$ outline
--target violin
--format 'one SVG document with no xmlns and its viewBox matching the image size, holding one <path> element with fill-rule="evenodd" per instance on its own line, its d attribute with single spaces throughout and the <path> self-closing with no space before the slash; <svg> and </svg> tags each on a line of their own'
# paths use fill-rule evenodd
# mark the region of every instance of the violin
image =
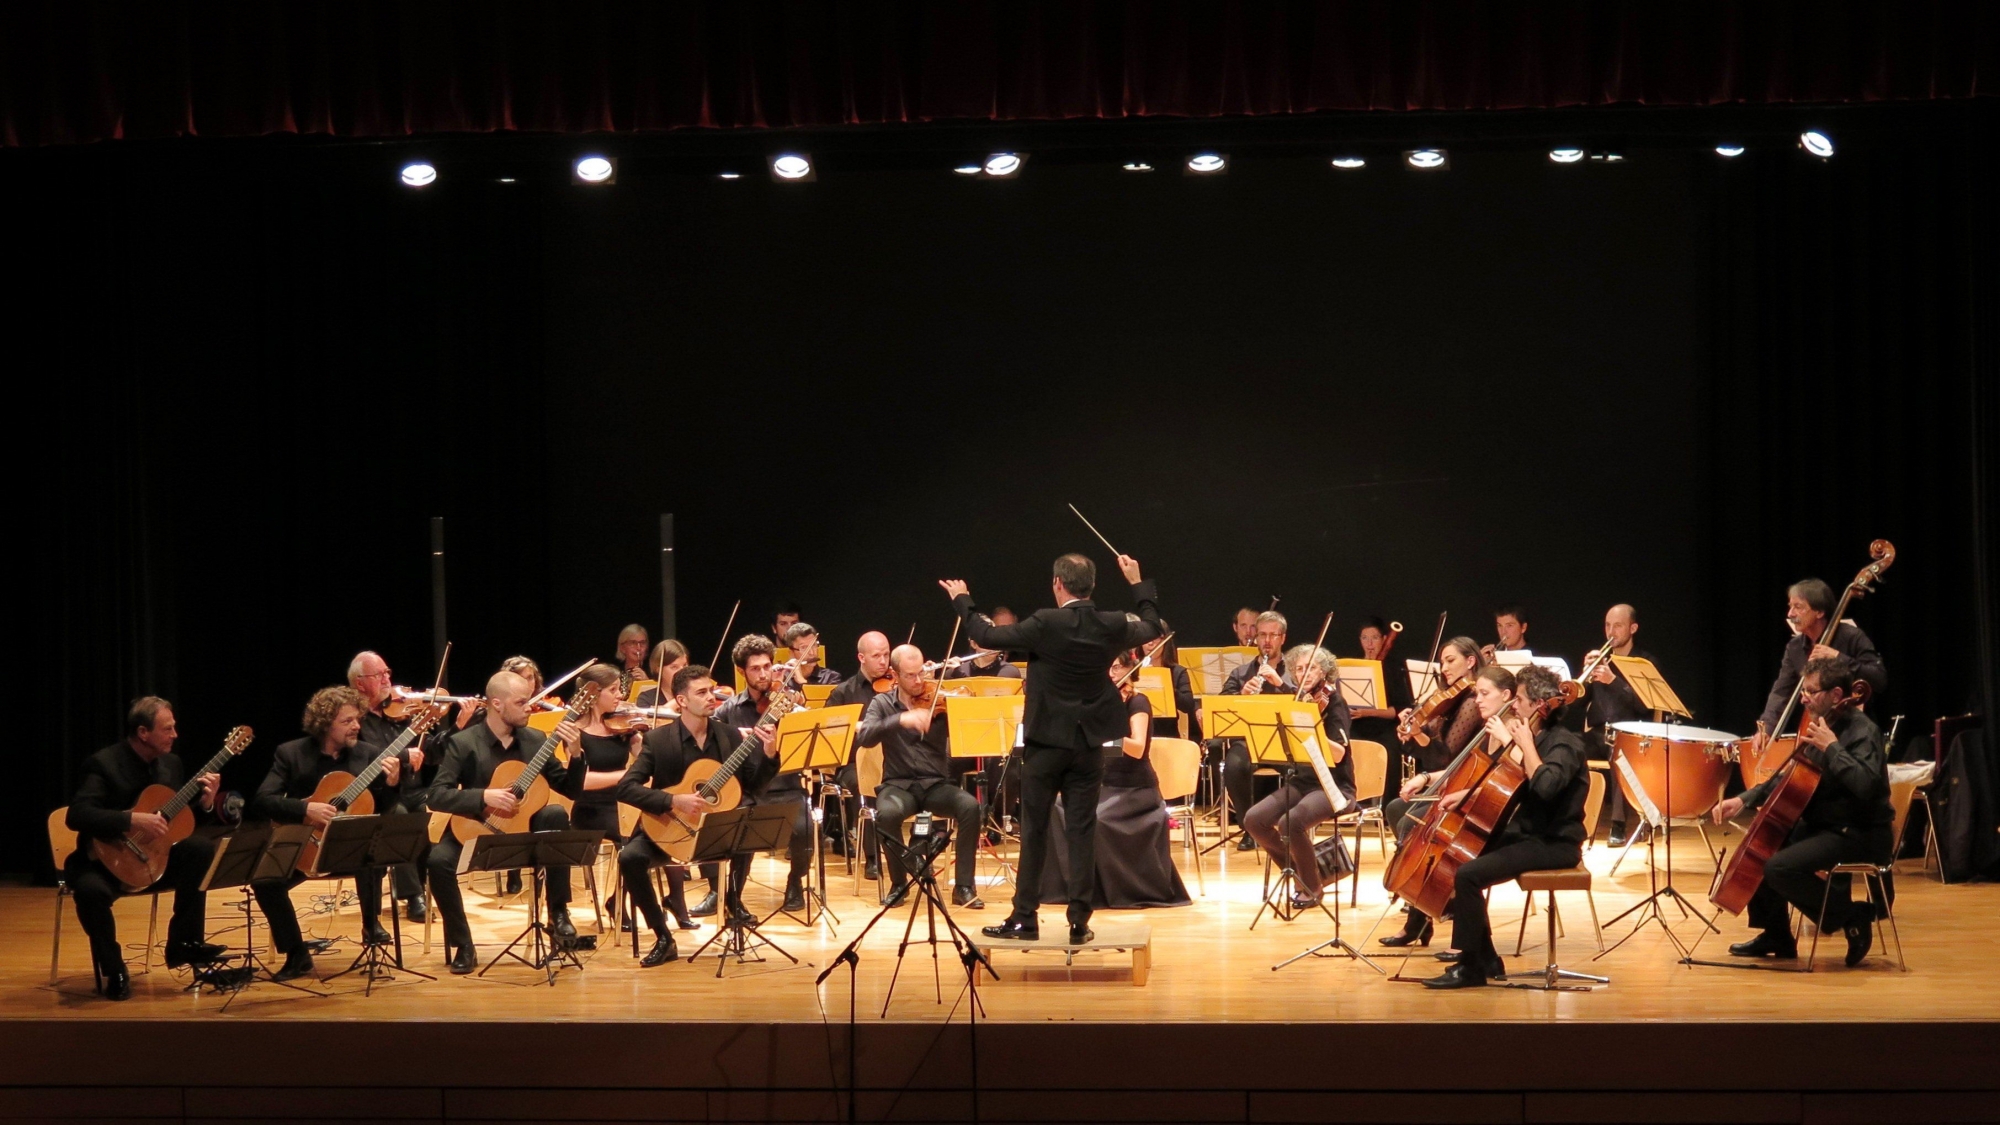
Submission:
<svg viewBox="0 0 2000 1125">
<path fill-rule="evenodd" d="M 671 722 L 679 717 L 678 711 L 666 705 L 648 707 L 622 705 L 602 716 L 602 721 L 607 731 L 613 734 L 625 734 L 637 731 L 645 731 L 660 723 Z"/>
<path fill-rule="evenodd" d="M 944 691 L 937 679 L 924 679 L 919 694 L 913 697 L 912 708 L 930 708 L 936 714 L 943 715 L 946 711 L 948 700 L 952 698 L 966 698 L 965 693 Z"/>
<path fill-rule="evenodd" d="M 893 689 L 895 685 L 895 678 L 891 675 L 886 674 L 871 680 L 872 690 L 877 694 L 885 693 Z"/>
<path fill-rule="evenodd" d="M 1442 716 L 1472 685 L 1474 677 L 1466 676 L 1448 686 L 1435 690 L 1413 709 L 1410 717 L 1399 725 L 1397 731 L 1399 739 L 1422 746 L 1430 745 L 1431 737 L 1423 728 L 1428 724 Z"/>
</svg>

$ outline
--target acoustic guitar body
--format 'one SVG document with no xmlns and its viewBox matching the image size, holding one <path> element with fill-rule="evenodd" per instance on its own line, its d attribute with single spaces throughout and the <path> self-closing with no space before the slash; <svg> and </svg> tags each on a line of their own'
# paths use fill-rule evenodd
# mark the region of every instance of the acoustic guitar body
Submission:
<svg viewBox="0 0 2000 1125">
<path fill-rule="evenodd" d="M 306 799 L 308 803 L 332 803 L 355 779 L 354 775 L 345 771 L 332 771 L 322 777 L 312 794 Z M 321 831 L 316 829 L 309 834 L 307 842 L 301 849 L 295 867 L 296 871 L 309 875 L 315 873 L 322 846 Z M 340 811 L 345 815 L 364 816 L 374 814 L 373 793 L 364 790 L 349 807 Z"/>
<path fill-rule="evenodd" d="M 168 832 L 149 843 L 141 844 L 127 835 L 116 840 L 93 840 L 93 854 L 128 892 L 139 893 L 150 887 L 163 876 L 171 846 L 191 836 L 194 826 L 192 809 L 184 808 L 169 821 Z M 142 791 L 131 811 L 135 813 L 155 813 L 175 799 L 176 791 L 163 785 L 151 785 Z"/>
<path fill-rule="evenodd" d="M 641 830 L 675 862 L 686 863 L 693 854 L 697 837 L 706 813 L 684 816 L 670 810 L 663 815 L 643 814 L 640 819 Z M 700 759 L 689 766 L 682 780 L 667 788 L 666 792 L 677 795 L 694 793 L 721 768 L 722 763 L 711 759 Z M 711 812 L 722 812 L 738 808 L 742 798 L 740 781 L 732 776 L 716 791 Z"/>
<path fill-rule="evenodd" d="M 483 819 L 459 816 L 452 817 L 451 832 L 462 843 L 469 843 L 477 837 L 492 833 L 524 833 L 530 831 L 531 818 L 549 803 L 551 791 L 545 778 L 538 775 L 522 794 L 515 813 L 508 816 L 489 816 Z M 525 762 L 508 761 L 497 766 L 486 788 L 508 788 L 514 786 L 527 766 Z"/>
</svg>

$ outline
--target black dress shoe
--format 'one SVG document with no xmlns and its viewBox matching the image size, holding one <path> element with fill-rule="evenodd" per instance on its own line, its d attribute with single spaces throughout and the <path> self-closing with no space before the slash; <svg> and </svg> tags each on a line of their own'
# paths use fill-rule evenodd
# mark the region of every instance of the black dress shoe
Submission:
<svg viewBox="0 0 2000 1125">
<path fill-rule="evenodd" d="M 558 947 L 567 948 L 573 946 L 578 936 L 567 908 L 553 912 L 552 916 L 551 929 Z"/>
<path fill-rule="evenodd" d="M 1797 944 L 1792 938 L 1765 931 L 1749 941 L 1733 944 L 1729 948 L 1730 955 L 1755 958 L 1774 957 L 1781 959 L 1797 959 Z"/>
<path fill-rule="evenodd" d="M 447 964 L 449 972 L 455 975 L 464 975 L 476 972 L 478 965 L 475 948 L 468 943 L 457 947 Z"/>
<path fill-rule="evenodd" d="M 1236 848 L 1239 852 L 1246 852 L 1255 851 L 1257 847 L 1255 839 L 1245 832 L 1239 838 Z"/>
<path fill-rule="evenodd" d="M 801 883 L 788 883 L 782 909 L 788 912 L 800 912 L 805 910 L 807 905 L 806 896 Z"/>
<path fill-rule="evenodd" d="M 1089 927 L 1087 923 L 1072 923 L 1069 927 L 1069 943 L 1073 945 L 1084 945 L 1093 941 L 1095 936 L 1093 931 Z"/>
<path fill-rule="evenodd" d="M 426 898 L 422 895 L 417 895 L 407 900 L 405 907 L 407 920 L 420 924 L 426 921 L 428 914 L 428 906 Z"/>
<path fill-rule="evenodd" d="M 875 859 L 866 860 L 864 871 L 864 879 L 871 881 L 879 881 L 882 877 L 882 870 L 879 860 Z"/>
<path fill-rule="evenodd" d="M 621 917 L 619 924 L 619 933 L 632 933 L 635 928 L 634 920 L 629 913 Z"/>
<path fill-rule="evenodd" d="M 1463 964 L 1456 964 L 1439 977 L 1428 979 L 1423 982 L 1426 988 L 1441 990 L 1459 989 L 1484 986 L 1488 981 L 1476 971 Z"/>
<path fill-rule="evenodd" d="M 712 891 L 696 902 L 689 912 L 692 917 L 705 917 L 714 915 L 717 910 L 718 901 L 716 892 Z"/>
<path fill-rule="evenodd" d="M 393 943 L 392 935 L 379 921 L 371 919 L 364 923 L 362 934 L 363 945 L 387 945 Z"/>
<path fill-rule="evenodd" d="M 1623 847 L 1627 843 L 1626 826 L 1622 823 L 1615 823 L 1610 826 L 1608 841 L 1609 846 L 1613 848 Z"/>
<path fill-rule="evenodd" d="M 981 933 L 991 938 L 1031 941 L 1039 940 L 1038 920 L 1010 918 L 998 925 L 983 927 Z"/>
<path fill-rule="evenodd" d="M 1412 934 L 1407 928 L 1401 933 L 1380 939 L 1379 944 L 1386 947 L 1399 948 L 1415 944 L 1427 948 L 1434 933 L 1434 924 L 1427 919 L 1421 928 Z"/>
<path fill-rule="evenodd" d="M 519 894 L 523 889 L 523 882 L 519 870 L 508 871 L 505 887 L 505 893 L 510 895 Z"/>
<path fill-rule="evenodd" d="M 1290 899 L 1290 907 L 1294 913 L 1307 911 L 1319 906 L 1321 902 L 1320 896 L 1313 896 L 1295 892 Z"/>
<path fill-rule="evenodd" d="M 955 889 L 953 901 L 955 906 L 970 909 L 983 909 L 985 905 L 972 886 L 960 886 Z"/>
<path fill-rule="evenodd" d="M 758 916 L 740 904 L 735 904 L 727 907 L 727 917 L 730 922 L 740 925 L 755 926 L 759 921 Z"/>
<path fill-rule="evenodd" d="M 675 921 L 678 928 L 682 930 L 695 930 L 699 928 L 699 923 L 695 922 L 692 918 L 685 914 L 675 915 Z"/>
<path fill-rule="evenodd" d="M 312 974 L 314 965 L 312 955 L 304 947 L 289 951 L 281 968 L 272 975 L 275 982 L 283 982 Z"/>
<path fill-rule="evenodd" d="M 892 908 L 902 905 L 907 899 L 910 892 L 910 885 L 907 881 L 891 887 L 884 899 L 884 908 Z"/>
<path fill-rule="evenodd" d="M 678 951 L 672 934 L 662 934 L 657 939 L 650 951 L 640 960 L 641 968 L 651 968 L 678 959 Z"/>
<path fill-rule="evenodd" d="M 1866 917 L 1858 917 L 1849 921 L 1844 927 L 1844 931 L 1848 945 L 1844 963 L 1849 967 L 1857 966 L 1866 956 L 1872 947 L 1873 930 L 1871 918 Z M 1872 911 L 1857 911 L 1857 913 L 1872 914 Z"/>
<path fill-rule="evenodd" d="M 164 956 L 169 969 L 190 966 L 206 966 L 218 960 L 226 950 L 223 946 L 210 943 L 194 941 L 169 941 Z"/>
<path fill-rule="evenodd" d="M 1445 949 L 1434 955 L 1437 961 L 1448 964 L 1455 964 L 1459 962 L 1461 955 L 1459 951 L 1451 949 Z"/>
<path fill-rule="evenodd" d="M 132 992 L 129 974 L 121 959 L 109 965 L 100 967 L 99 971 L 100 981 L 99 987 L 102 995 L 107 999 L 114 1001 L 122 1001 L 128 999 Z"/>
</svg>

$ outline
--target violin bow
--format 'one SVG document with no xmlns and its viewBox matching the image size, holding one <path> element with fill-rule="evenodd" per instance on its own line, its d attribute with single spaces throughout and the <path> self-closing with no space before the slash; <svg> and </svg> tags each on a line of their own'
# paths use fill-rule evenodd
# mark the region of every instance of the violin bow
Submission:
<svg viewBox="0 0 2000 1125">
<path fill-rule="evenodd" d="M 1142 668 L 1147 666 L 1153 658 L 1176 633 L 1170 632 L 1159 639 L 1151 649 L 1147 651 L 1140 661 L 1136 664 L 1123 676 L 1114 682 L 1114 688 L 1120 687 L 1134 676 Z"/>
<path fill-rule="evenodd" d="M 1334 616 L 1333 612 L 1329 611 L 1324 618 L 1322 628 L 1314 645 L 1311 656 L 1315 661 L 1319 652 L 1323 650 L 1324 642 Z M 1298 677 L 1299 684 L 1295 692 L 1295 701 L 1305 701 L 1304 676 L 1302 672 Z"/>
<path fill-rule="evenodd" d="M 727 637 L 740 610 L 742 599 L 738 598 L 733 607 L 717 645 L 715 654 L 709 665 L 712 673 L 719 662 L 723 649 L 727 642 Z"/>
<path fill-rule="evenodd" d="M 1432 670 L 1438 663 L 1442 642 L 1442 636 L 1446 626 L 1449 611 L 1441 611 L 1436 628 L 1432 647 L 1427 660 L 1425 675 L 1430 681 L 1430 687 L 1422 694 L 1428 696 L 1430 692 L 1442 686 L 1440 674 Z"/>
<path fill-rule="evenodd" d="M 446 668 L 452 648 L 452 642 L 448 640 L 441 657 L 440 663 L 432 690 L 432 694 L 443 694 Z"/>
<path fill-rule="evenodd" d="M 563 685 L 594 664 L 599 663 L 594 657 L 588 659 L 561 677 L 549 683 L 526 703 L 531 707 L 550 695 Z"/>
<path fill-rule="evenodd" d="M 945 677 L 946 668 L 944 661 L 940 661 L 938 668 L 937 686 L 933 691 L 929 709 L 930 719 L 934 722 L 937 709 L 942 698 L 943 691 L 942 682 Z M 945 650 L 948 661 L 950 652 L 955 646 L 956 637 L 959 630 L 960 620 L 955 618 L 950 639 Z"/>
</svg>

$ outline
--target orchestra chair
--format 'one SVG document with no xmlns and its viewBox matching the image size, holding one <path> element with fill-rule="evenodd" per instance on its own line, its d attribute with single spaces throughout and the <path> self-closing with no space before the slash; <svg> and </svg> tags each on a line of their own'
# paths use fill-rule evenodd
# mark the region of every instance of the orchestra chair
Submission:
<svg viewBox="0 0 2000 1125">
<path fill-rule="evenodd" d="M 1524 946 L 1526 922 L 1534 906 L 1533 895 L 1540 890 L 1548 894 L 1548 948 L 1545 972 L 1552 983 L 1558 971 L 1555 959 L 1559 920 L 1555 897 L 1558 891 L 1581 891 L 1586 894 L 1599 950 L 1605 948 L 1594 902 L 1593 875 L 1581 859 L 1575 867 L 1524 872 L 1514 880 L 1526 894 L 1514 956 L 1520 956 Z M 1585 848 L 1589 846 L 1594 834 L 1607 783 L 1606 774 L 1592 769 L 1589 773 L 1589 789 L 1584 812 Z"/>
<path fill-rule="evenodd" d="M 1888 879 L 1901 844 L 1917 784 L 1913 781 L 1891 783 L 1890 798 L 1893 813 L 1892 844 L 1888 859 L 1884 863 L 1854 862 L 1838 864 L 1821 874 L 1827 881 L 1808 956 L 1807 971 L 1812 971 L 1818 943 L 1831 893 L 1833 875 L 1861 876 L 1865 879 L 1878 945 L 1883 944 L 1883 919 L 1888 920 L 1889 934 L 1894 936 L 1897 963 L 1900 971 L 1909 972 L 1894 914 Z"/>
<path fill-rule="evenodd" d="M 66 826 L 67 805 L 53 811 L 47 818 L 47 832 L 56 872 L 57 884 L 50 973 L 48 983 L 53 985 L 57 983 L 61 936 L 64 917 L 64 900 L 72 896 L 67 883 L 66 864 L 79 845 L 78 834 Z M 151 894 L 151 911 L 143 964 L 149 971 L 157 927 L 159 896 L 157 891 Z"/>
<path fill-rule="evenodd" d="M 856 769 L 859 808 L 856 845 L 865 857 L 865 840 L 875 831 L 876 817 L 875 798 L 884 773 L 883 749 L 879 744 L 872 747 L 856 747 L 853 752 Z M 864 863 L 856 867 L 856 895 L 860 894 L 866 871 Z M 887 896 L 879 879 L 876 885 L 878 903 Z M 887 876 L 888 856 L 883 854 L 883 876 Z"/>
<path fill-rule="evenodd" d="M 1198 743 L 1182 738 L 1153 738 L 1149 755 L 1158 778 L 1160 791 L 1168 816 L 1178 818 L 1182 827 L 1184 851 L 1193 861 L 1201 894 L 1205 896 L 1205 874 L 1194 826 L 1193 796 L 1199 785 L 1202 749 Z"/>
<path fill-rule="evenodd" d="M 1353 771 L 1356 789 L 1354 801 L 1330 822 L 1337 833 L 1343 822 L 1352 822 L 1354 829 L 1353 857 L 1358 875 L 1364 826 L 1373 823 L 1378 837 L 1378 850 L 1386 861 L 1388 855 L 1386 841 L 1388 832 L 1382 807 L 1386 789 L 1388 751 L 1384 743 L 1368 740 L 1350 740 L 1348 750 L 1353 757 Z M 1358 907 L 1359 878 L 1352 879 L 1350 906 Z"/>
</svg>

